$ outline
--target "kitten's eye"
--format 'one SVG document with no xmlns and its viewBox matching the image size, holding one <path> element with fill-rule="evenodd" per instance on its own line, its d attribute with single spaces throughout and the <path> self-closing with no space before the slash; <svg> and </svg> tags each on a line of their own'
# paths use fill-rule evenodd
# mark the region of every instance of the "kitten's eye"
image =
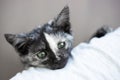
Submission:
<svg viewBox="0 0 120 80">
<path fill-rule="evenodd" d="M 57 46 L 58 46 L 59 49 L 61 49 L 65 47 L 65 42 L 59 42 Z"/>
<path fill-rule="evenodd" d="M 37 57 L 43 59 L 47 56 L 47 53 L 42 51 L 43 52 L 37 52 Z"/>
</svg>

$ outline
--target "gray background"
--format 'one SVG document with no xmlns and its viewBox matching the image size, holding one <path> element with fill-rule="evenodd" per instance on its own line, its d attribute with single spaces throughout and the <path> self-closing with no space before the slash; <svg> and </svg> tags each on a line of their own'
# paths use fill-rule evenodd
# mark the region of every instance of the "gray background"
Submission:
<svg viewBox="0 0 120 80">
<path fill-rule="evenodd" d="M 43 24 L 56 16 L 67 3 L 69 3 L 70 10 L 71 14 L 70 14 L 73 32 L 74 37 L 75 37 L 74 41 L 74 45 L 76 45 L 81 42 L 88 40 L 92 34 L 93 33 L 94 33 L 96 29 L 103 25 L 108 25 L 115 28 L 119 26 L 120 26 L 120 0 L 69 0 L 71 1 L 67 0 L 0 0 L 0 80 L 7 80 L 13 76 L 18 72 L 23 70 L 23 67 L 19 60 L 19 57 L 14 50 L 11 45 L 8 44 L 4 38 L 3 34 L 6 33 L 14 33 L 27 32 L 31 30 L 36 26 L 40 24 Z"/>
</svg>

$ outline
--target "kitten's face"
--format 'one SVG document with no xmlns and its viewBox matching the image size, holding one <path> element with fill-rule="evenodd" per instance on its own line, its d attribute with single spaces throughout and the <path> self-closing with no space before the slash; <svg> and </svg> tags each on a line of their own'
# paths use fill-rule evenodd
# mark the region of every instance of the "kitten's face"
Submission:
<svg viewBox="0 0 120 80">
<path fill-rule="evenodd" d="M 26 33 L 20 34 L 5 34 L 5 37 L 8 42 L 14 47 L 19 54 L 22 62 L 27 66 L 44 67 L 52 69 L 58 69 L 62 68 L 66 65 L 68 58 L 69 58 L 72 47 L 72 40 L 73 38 L 71 34 L 69 18 L 69 8 L 66 6 L 54 20 L 50 21 L 46 24 L 39 28 L 35 29 L 34 30 L 30 32 L 25 34 Z"/>
</svg>

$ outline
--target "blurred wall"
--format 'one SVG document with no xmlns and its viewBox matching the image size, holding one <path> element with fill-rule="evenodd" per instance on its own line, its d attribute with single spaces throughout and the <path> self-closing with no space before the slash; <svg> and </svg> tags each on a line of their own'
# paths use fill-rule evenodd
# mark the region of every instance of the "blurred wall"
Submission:
<svg viewBox="0 0 120 80">
<path fill-rule="evenodd" d="M 108 25 L 115 28 L 119 26 L 120 26 L 120 0 L 0 0 L 0 80 L 7 80 L 13 76 L 18 72 L 23 70 L 23 67 L 19 60 L 19 57 L 12 47 L 12 46 L 8 44 L 4 38 L 3 34 L 6 33 L 14 33 L 27 32 L 31 30 L 36 26 L 40 24 L 43 24 L 56 16 L 69 1 L 70 12 L 71 12 L 70 16 L 72 25 L 73 33 L 74 37 L 75 37 L 74 41 L 74 45 L 76 45 L 81 42 L 84 41 L 88 40 L 94 31 L 103 25 Z"/>
</svg>

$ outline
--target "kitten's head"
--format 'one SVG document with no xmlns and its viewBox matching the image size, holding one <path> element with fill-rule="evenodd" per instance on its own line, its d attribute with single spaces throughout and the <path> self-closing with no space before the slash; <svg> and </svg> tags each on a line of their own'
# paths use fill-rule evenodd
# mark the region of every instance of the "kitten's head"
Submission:
<svg viewBox="0 0 120 80">
<path fill-rule="evenodd" d="M 67 5 L 60 13 L 56 18 L 40 27 L 35 29 L 28 33 L 16 34 L 5 34 L 5 37 L 8 42 L 12 45 L 19 54 L 22 62 L 27 66 L 41 67 L 45 67 L 51 69 L 58 69 L 62 68 L 66 65 L 68 58 L 69 58 L 72 47 L 72 40 L 73 38 L 71 34 L 69 18 L 69 9 Z"/>
</svg>

